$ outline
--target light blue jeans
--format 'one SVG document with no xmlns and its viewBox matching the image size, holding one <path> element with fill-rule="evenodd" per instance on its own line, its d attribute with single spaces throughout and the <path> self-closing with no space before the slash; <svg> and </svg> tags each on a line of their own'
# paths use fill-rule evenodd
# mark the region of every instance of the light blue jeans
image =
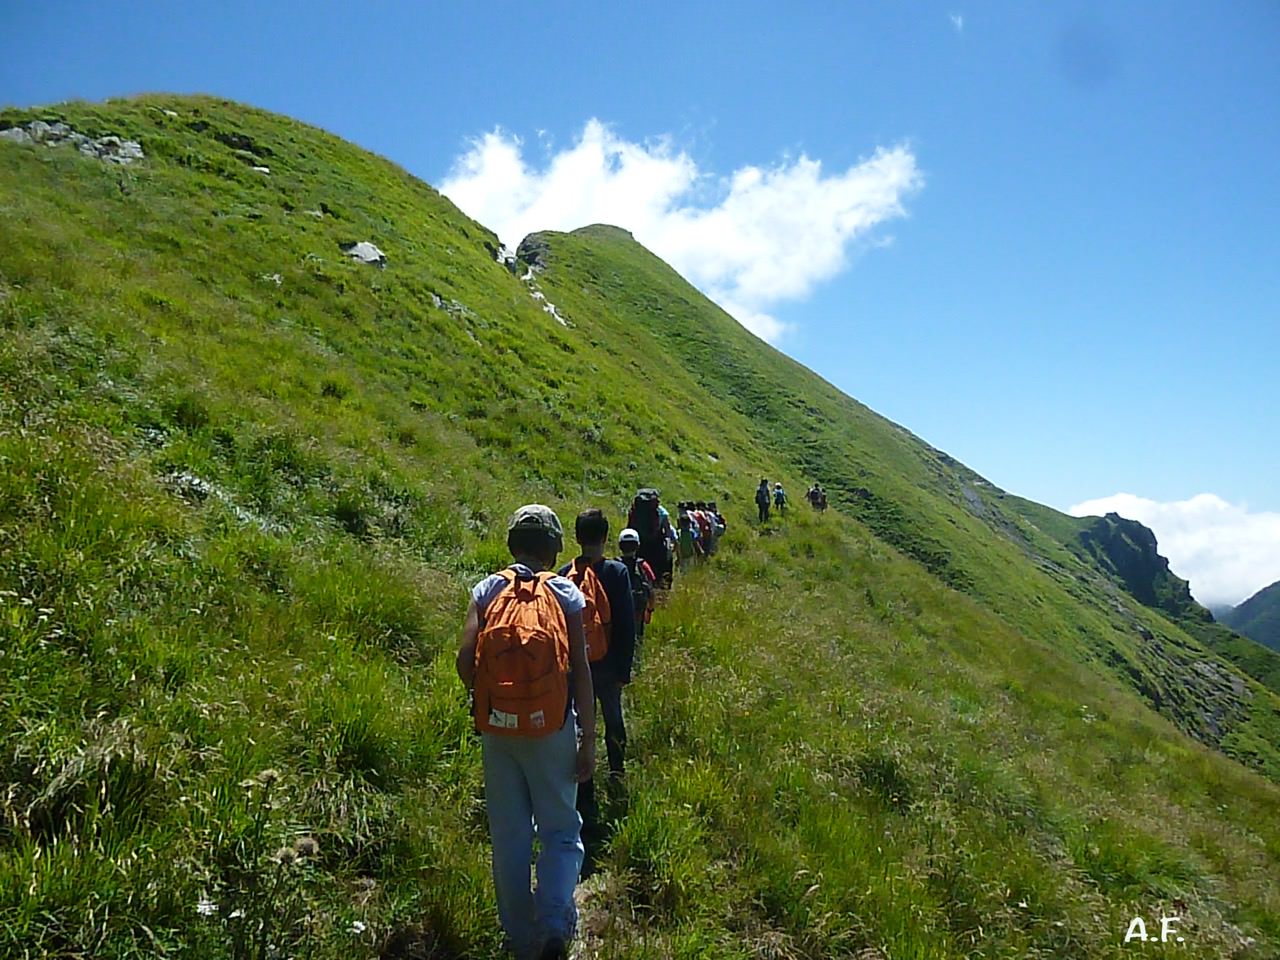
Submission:
<svg viewBox="0 0 1280 960">
<path fill-rule="evenodd" d="M 483 767 L 499 918 L 518 959 L 536 957 L 546 939 L 555 935 L 569 942 L 575 931 L 577 916 L 573 895 L 582 865 L 581 819 L 576 809 L 576 725 L 572 713 L 559 731 L 549 736 L 537 738 L 483 734 Z M 530 891 L 532 850 L 535 835 L 539 841 L 536 894 Z"/>
</svg>

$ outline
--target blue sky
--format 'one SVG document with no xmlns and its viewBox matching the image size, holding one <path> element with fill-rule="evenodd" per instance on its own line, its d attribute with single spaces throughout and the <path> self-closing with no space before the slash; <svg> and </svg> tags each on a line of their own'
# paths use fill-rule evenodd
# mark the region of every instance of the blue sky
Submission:
<svg viewBox="0 0 1280 960">
<path fill-rule="evenodd" d="M 617 187 L 620 172 L 636 172 L 630 192 L 648 203 L 650 244 L 732 309 L 761 318 L 775 343 L 843 389 L 1012 491 L 1063 509 L 1089 501 L 1120 504 L 1156 529 L 1179 572 L 1213 588 L 1212 602 L 1280 578 L 1280 389 L 1280 185 L 1280 5 L 1272 2 L 1100 4 L 1084 3 L 605 4 L 241 3 L 50 3 L 0 3 L 0 101 L 22 105 L 161 90 L 216 93 L 300 117 L 393 159 L 434 184 L 467 183 L 466 164 L 485 144 L 517 166 L 517 183 L 501 181 L 510 166 L 484 165 L 469 182 L 499 231 L 531 211 L 567 221 L 598 212 L 591 196 L 565 197 L 554 164 L 589 159 L 584 141 L 604 146 L 584 182 Z M 787 205 L 818 213 L 804 236 L 776 219 Z M 735 178 L 754 169 L 764 186 L 735 191 Z M 879 185 L 890 191 L 875 202 L 847 194 Z M 852 219 L 822 214 L 847 201 Z"/>
</svg>

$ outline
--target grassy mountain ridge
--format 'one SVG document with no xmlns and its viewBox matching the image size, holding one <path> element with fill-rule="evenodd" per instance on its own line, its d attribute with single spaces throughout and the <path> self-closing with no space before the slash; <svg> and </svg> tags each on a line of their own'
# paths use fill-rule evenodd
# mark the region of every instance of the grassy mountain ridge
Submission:
<svg viewBox="0 0 1280 960">
<path fill-rule="evenodd" d="M 682 581 L 655 623 L 631 701 L 636 759 L 590 912 L 594 949 L 607 956 L 1121 957 L 1129 918 L 1181 910 L 1198 956 L 1280 954 L 1280 789 L 1177 729 L 1207 733 L 1182 695 L 1184 659 L 1266 705 L 1267 697 L 1155 611 L 1097 600 L 1110 581 L 1054 542 L 992 486 L 750 337 L 621 231 L 599 228 L 548 237 L 546 269 L 532 281 L 572 326 L 562 326 L 492 254 L 495 237 L 399 168 L 305 125 L 212 98 L 154 97 L 0 113 L 0 127 L 38 117 L 139 140 L 148 158 L 136 167 L 112 168 L 66 149 L 0 144 L 0 534 L 6 639 L 0 698 L 7 791 L 0 800 L 0 945 L 13 956 L 259 956 L 489 956 L 497 953 L 476 747 L 450 663 L 467 584 L 502 561 L 503 517 L 524 500 L 552 502 L 564 517 L 591 503 L 618 513 L 637 483 L 656 483 L 669 499 L 717 493 L 732 524 L 721 559 Z M 748 495 L 762 472 L 799 491 L 817 473 L 840 509 L 755 529 Z M 1227 716 L 1221 746 L 1267 770 L 1275 743 L 1249 713 Z M 387 252 L 386 270 L 350 262 L 340 245 L 365 239 Z M 317 838 L 319 852 L 284 866 L 300 836 Z M 1162 697 L 1163 719 L 1132 692 L 1146 683 Z M 1138 627 L 1185 659 L 1153 655 Z"/>
<path fill-rule="evenodd" d="M 1161 610 L 1154 595 L 1123 599 L 1123 592 L 1137 590 L 1103 554 L 1074 551 L 1053 536 L 1042 533 L 1018 502 L 961 464 L 849 398 L 795 362 L 760 343 L 622 230 L 592 227 L 567 235 L 542 234 L 551 256 L 540 282 L 568 315 L 600 319 L 604 337 L 656 341 L 650 352 L 693 374 L 710 393 L 727 399 L 758 446 L 775 451 L 801 476 L 819 478 L 837 503 L 883 540 L 912 557 L 947 584 L 979 600 L 1027 636 L 1051 644 L 1121 677 L 1191 735 L 1280 777 L 1280 689 L 1241 678 L 1230 658 L 1216 653 L 1183 623 L 1197 607 L 1181 581 L 1180 605 Z M 1262 664 L 1251 663 L 1249 677 L 1273 681 L 1279 661 L 1266 651 L 1249 651 Z M 1073 526 L 1071 519 L 1037 506 L 1036 515 L 1051 528 Z M 1174 591 L 1166 569 L 1159 588 Z"/>
<path fill-rule="evenodd" d="M 1225 625 L 1275 650 L 1280 650 L 1280 581 L 1264 588 L 1223 615 L 1221 619 Z"/>
<path fill-rule="evenodd" d="M 1103 517 L 1070 518 L 1023 500 L 1021 510 L 1079 558 L 1092 564 L 1141 603 L 1162 613 L 1207 647 L 1273 692 L 1280 693 L 1280 658 L 1263 644 L 1232 629 L 1227 621 L 1216 622 L 1213 614 L 1192 598 L 1188 583 L 1172 573 L 1167 560 L 1158 554 L 1154 533 L 1136 521 L 1124 520 L 1114 513 Z"/>
</svg>

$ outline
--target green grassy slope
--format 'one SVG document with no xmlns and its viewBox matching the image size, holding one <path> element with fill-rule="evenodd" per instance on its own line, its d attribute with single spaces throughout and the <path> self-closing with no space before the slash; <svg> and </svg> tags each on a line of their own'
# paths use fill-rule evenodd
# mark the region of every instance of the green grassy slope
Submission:
<svg viewBox="0 0 1280 960">
<path fill-rule="evenodd" d="M 492 255 L 494 237 L 402 170 L 302 124 L 209 98 L 157 98 L 0 113 L 0 128 L 35 116 L 140 140 L 149 159 L 133 168 L 111 168 L 67 150 L 0 143 L 0 604 L 4 654 L 0 680 L 0 956 L 497 956 L 477 749 L 451 663 L 468 582 L 502 562 L 503 517 L 524 500 L 619 512 L 636 484 L 656 483 L 669 499 L 718 494 L 732 525 L 720 560 L 683 580 L 655 622 L 631 696 L 635 761 L 588 915 L 593 951 L 605 956 L 758 957 L 1120 957 L 1130 917 L 1178 913 L 1195 956 L 1280 956 L 1280 788 L 1177 729 L 1213 739 L 1187 708 L 1182 656 L 1235 686 L 1261 717 L 1227 711 L 1220 746 L 1273 773 L 1275 743 L 1262 733 L 1267 698 L 1172 623 L 1104 592 L 1107 584 L 973 475 L 752 339 L 619 231 L 592 229 L 552 240 L 549 267 L 535 281 L 573 325 L 562 327 Z M 841 509 L 754 528 L 748 495 L 762 472 L 800 491 L 816 470 Z M 369 239 L 389 255 L 385 271 L 348 261 L 338 244 Z M 1132 690 L 1161 694 L 1162 718 Z M 1147 946 L 1148 956 L 1187 954 L 1172 944 Z M 319 850 L 292 861 L 300 837 Z"/>
<path fill-rule="evenodd" d="M 1037 504 L 1034 513 L 959 463 L 834 389 L 808 370 L 763 344 L 699 295 L 662 262 L 617 228 L 589 227 L 568 236 L 548 234 L 551 257 L 542 281 L 552 299 L 611 343 L 629 341 L 662 357 L 730 406 L 754 445 L 772 451 L 801 476 L 819 478 L 838 504 L 886 542 L 914 558 L 944 582 L 980 601 L 1025 636 L 1118 676 L 1187 732 L 1280 779 L 1280 696 L 1257 678 L 1272 680 L 1280 661 L 1267 651 L 1253 650 L 1248 681 L 1169 612 L 1124 595 L 1129 585 L 1085 552 L 1067 548 L 1058 536 L 1078 523 Z"/>
</svg>

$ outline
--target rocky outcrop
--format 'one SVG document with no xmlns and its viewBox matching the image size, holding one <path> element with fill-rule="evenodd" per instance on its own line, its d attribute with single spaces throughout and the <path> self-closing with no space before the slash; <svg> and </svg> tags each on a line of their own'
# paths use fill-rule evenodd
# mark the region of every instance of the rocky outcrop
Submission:
<svg viewBox="0 0 1280 960">
<path fill-rule="evenodd" d="M 387 261 L 386 255 L 374 244 L 368 241 L 339 243 L 340 249 L 354 260 L 381 268 L 385 268 Z"/>
<path fill-rule="evenodd" d="M 75 130 L 63 122 L 49 123 L 37 120 L 29 123 L 24 127 L 12 127 L 0 131 L 0 139 L 19 144 L 53 147 L 68 145 L 76 147 L 81 154 L 106 162 L 125 165 L 144 159 L 145 155 L 139 142 L 112 135 L 92 138 Z"/>
<path fill-rule="evenodd" d="M 1113 512 L 1099 518 L 1093 518 L 1090 526 L 1079 534 L 1080 545 L 1102 568 L 1120 581 L 1128 593 L 1144 605 L 1162 610 L 1178 620 L 1211 621 L 1212 617 L 1208 610 L 1199 605 L 1191 595 L 1188 582 L 1178 577 L 1170 570 L 1168 560 L 1159 554 L 1157 540 L 1153 531 L 1136 521 L 1128 520 Z"/>
<path fill-rule="evenodd" d="M 550 245 L 544 234 L 539 233 L 532 233 L 525 237 L 517 247 L 516 258 L 534 272 L 541 272 L 547 267 L 550 251 Z"/>
<path fill-rule="evenodd" d="M 493 241 L 485 241 L 484 246 L 486 250 L 495 261 L 503 266 L 514 275 L 518 272 L 517 254 L 504 244 Z"/>
</svg>

